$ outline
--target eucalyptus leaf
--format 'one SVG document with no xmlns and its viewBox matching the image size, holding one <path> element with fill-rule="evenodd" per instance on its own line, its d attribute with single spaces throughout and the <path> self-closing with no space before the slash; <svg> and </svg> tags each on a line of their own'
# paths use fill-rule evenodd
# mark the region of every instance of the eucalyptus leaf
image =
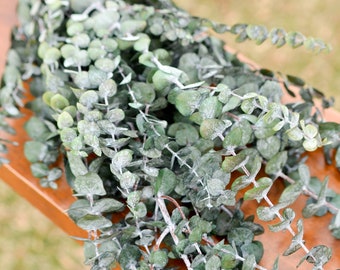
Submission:
<svg viewBox="0 0 340 270">
<path fill-rule="evenodd" d="M 272 157 L 268 162 L 266 165 L 265 170 L 266 173 L 269 174 L 275 175 L 281 171 L 287 160 L 287 152 L 285 151 L 281 152 L 279 152 Z"/>
<path fill-rule="evenodd" d="M 159 170 L 158 175 L 155 184 L 154 183 L 155 192 L 161 195 L 169 195 L 174 189 L 177 183 L 176 176 L 172 171 L 166 168 Z"/>
<path fill-rule="evenodd" d="M 224 160 L 222 164 L 222 168 L 225 172 L 229 173 L 243 166 L 247 163 L 249 157 L 247 156 L 246 156 L 245 152 L 240 152 L 240 153 L 234 156 L 229 156 L 224 158 Z"/>
<path fill-rule="evenodd" d="M 242 270 L 250 270 L 254 269 L 254 268 L 256 264 L 255 256 L 252 254 L 248 256 L 247 256 L 244 262 L 243 261 Z"/>
<path fill-rule="evenodd" d="M 205 266 L 205 270 L 212 270 L 219 269 L 221 266 L 221 261 L 220 257 L 216 256 L 217 255 L 212 255 L 207 261 L 207 262 Z"/>
<path fill-rule="evenodd" d="M 47 132 L 48 134 L 48 129 L 43 121 L 37 117 L 31 117 L 25 124 L 24 126 L 26 131 L 31 138 L 35 140 L 39 140 L 41 141 L 45 139 L 46 135 Z"/>
<path fill-rule="evenodd" d="M 119 179 L 120 185 L 123 189 L 132 189 L 136 184 L 139 178 L 136 174 L 131 173 L 130 171 L 126 171 L 121 175 Z"/>
<path fill-rule="evenodd" d="M 272 184 L 272 180 L 270 178 L 266 177 L 262 177 L 256 182 L 257 184 L 257 186 L 256 186 L 251 189 L 246 191 L 244 197 L 245 200 L 251 200 L 255 199 L 259 201 L 265 196 L 266 196 Z"/>
<path fill-rule="evenodd" d="M 296 182 L 296 183 L 288 185 L 284 190 L 281 195 L 279 199 L 279 203 L 284 203 L 291 204 L 302 194 L 303 190 L 303 184 L 300 182 Z"/>
<path fill-rule="evenodd" d="M 139 261 L 142 254 L 141 253 L 141 252 L 137 246 L 127 244 L 125 245 L 124 245 L 119 255 L 118 260 L 119 263 L 123 269 L 128 269 L 130 265 L 134 263 Z"/>
<path fill-rule="evenodd" d="M 298 232 L 293 238 L 291 243 L 289 247 L 287 248 L 283 254 L 284 256 L 288 256 L 292 254 L 298 250 L 302 247 L 304 230 L 303 229 L 303 224 L 301 219 L 300 219 L 297 224 Z"/>
<path fill-rule="evenodd" d="M 199 111 L 203 119 L 212 118 L 218 118 L 222 112 L 222 104 L 219 102 L 217 97 L 215 96 L 211 97 L 209 97 L 206 99 L 200 104 Z"/>
<path fill-rule="evenodd" d="M 290 208 L 286 208 L 284 211 L 283 216 L 283 220 L 278 223 L 271 225 L 269 225 L 269 229 L 274 232 L 276 232 L 288 229 L 288 228 L 292 222 L 292 221 L 295 217 L 295 212 Z"/>
<path fill-rule="evenodd" d="M 48 152 L 48 148 L 47 145 L 41 142 L 35 141 L 27 141 L 24 146 L 24 152 L 25 156 L 29 161 L 33 163 L 41 161 L 43 161 Z"/>
<path fill-rule="evenodd" d="M 97 59 L 94 64 L 95 64 L 96 67 L 101 70 L 108 73 L 109 72 L 113 72 L 113 71 L 116 67 L 113 60 L 112 60 L 108 58 L 99 58 L 101 59 Z"/>
<path fill-rule="evenodd" d="M 72 127 L 74 122 L 73 118 L 67 111 L 63 111 L 58 117 L 57 124 L 60 129 L 68 128 Z"/>
<path fill-rule="evenodd" d="M 150 255 L 149 259 L 150 263 L 154 265 L 156 267 L 163 268 L 167 265 L 168 261 L 168 256 L 166 251 L 164 250 L 156 250 L 158 251 L 153 251 Z"/>
<path fill-rule="evenodd" d="M 111 198 L 104 198 L 97 201 L 96 201 L 91 210 L 92 213 L 95 214 L 103 213 L 114 212 L 122 210 L 124 208 L 124 204 L 123 203 Z"/>
<path fill-rule="evenodd" d="M 280 139 L 278 137 L 274 136 L 271 136 L 266 138 L 257 140 L 257 148 L 260 153 L 264 158 L 269 159 L 271 158 L 279 152 L 281 145 Z"/>
<path fill-rule="evenodd" d="M 249 267 L 255 263 L 259 263 L 262 258 L 264 253 L 264 249 L 262 243 L 258 241 L 253 241 L 250 243 L 242 244 L 241 249 L 243 257 L 247 258 L 250 257 L 249 261 L 248 263 L 246 258 L 246 260 L 243 264 L 244 267 L 248 266 Z"/>
<path fill-rule="evenodd" d="M 302 258 L 297 266 L 298 268 L 304 260 L 314 265 L 316 269 L 324 267 L 322 266 L 329 261 L 332 255 L 332 252 L 330 248 L 323 245 L 319 245 L 314 247 Z"/>
<path fill-rule="evenodd" d="M 187 90 L 178 94 L 176 98 L 175 105 L 178 110 L 182 115 L 187 116 L 191 115 L 198 107 L 199 103 L 201 99 L 201 96 L 199 92 L 192 90 Z"/>
<path fill-rule="evenodd" d="M 68 106 L 69 106 L 69 101 L 65 97 L 60 94 L 56 94 L 52 96 L 49 103 L 52 108 L 56 110 L 61 110 Z"/>
<path fill-rule="evenodd" d="M 153 86 L 150 84 L 148 84 L 140 82 L 134 82 L 136 83 L 132 84 L 132 88 L 133 94 L 137 101 L 138 102 L 142 104 L 152 104 L 152 103 L 156 97 L 155 91 Z"/>
<path fill-rule="evenodd" d="M 97 173 L 89 172 L 87 174 L 81 175 L 76 176 L 74 184 L 74 188 L 77 193 L 77 195 L 82 196 L 104 195 L 106 194 L 106 192 L 104 188 L 102 180 Z"/>
<path fill-rule="evenodd" d="M 30 168 L 33 176 L 39 178 L 41 178 L 47 176 L 49 172 L 49 169 L 47 165 L 46 164 L 37 162 L 38 163 L 35 163 L 31 164 Z"/>
<path fill-rule="evenodd" d="M 84 175 L 88 173 L 88 170 L 83 161 L 81 157 L 71 152 L 69 152 L 68 151 L 67 156 L 69 162 L 70 168 L 72 172 L 75 177 L 82 175 Z"/>
<path fill-rule="evenodd" d="M 128 166 L 131 162 L 133 158 L 132 154 L 134 153 L 131 150 L 125 149 L 115 153 L 115 154 L 113 158 L 112 157 L 111 167 L 113 170 L 121 172 L 124 167 Z"/>
<path fill-rule="evenodd" d="M 81 228 L 88 231 L 94 231 L 100 229 L 106 228 L 111 226 L 112 225 L 111 221 L 104 217 L 103 216 L 93 215 L 88 214 L 81 218 L 77 221 L 77 225 Z"/>
<path fill-rule="evenodd" d="M 223 255 L 221 259 L 221 268 L 224 269 L 232 269 L 238 265 L 239 263 L 239 262 L 235 257 L 236 253 L 234 249 L 229 245 L 227 246 L 225 246 L 224 249 L 225 250 Z"/>
<path fill-rule="evenodd" d="M 214 140 L 217 137 L 223 136 L 223 133 L 225 129 L 231 125 L 231 122 L 229 121 L 224 121 L 217 119 L 204 119 L 200 126 L 200 133 L 203 138 L 206 139 Z"/>
</svg>

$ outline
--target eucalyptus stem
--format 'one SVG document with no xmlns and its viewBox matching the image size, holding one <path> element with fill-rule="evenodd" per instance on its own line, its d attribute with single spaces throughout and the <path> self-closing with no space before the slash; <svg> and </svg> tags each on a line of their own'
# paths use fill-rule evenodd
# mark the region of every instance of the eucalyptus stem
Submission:
<svg viewBox="0 0 340 270">
<path fill-rule="evenodd" d="M 303 192 L 305 195 L 310 197 L 316 200 L 319 198 L 317 194 L 316 194 L 305 186 L 303 186 Z M 291 184 L 293 184 L 297 182 L 292 178 L 282 172 L 279 172 L 277 176 L 285 180 Z M 336 212 L 337 214 L 340 210 L 340 209 L 331 203 L 327 201 L 324 201 L 324 205 L 328 207 L 330 209 Z"/>
<path fill-rule="evenodd" d="M 156 201 L 158 206 L 167 225 L 167 227 L 172 238 L 176 246 L 177 244 L 178 246 L 179 240 L 176 234 L 175 233 L 175 226 L 171 220 L 171 218 L 166 206 L 163 198 L 159 197 L 156 197 Z M 186 254 L 180 254 L 181 258 L 184 262 L 187 268 L 187 269 L 191 270 L 192 269 L 190 260 Z"/>
<path fill-rule="evenodd" d="M 268 194 L 264 194 L 263 197 L 263 198 L 270 207 L 273 207 L 274 205 L 267 195 Z M 304 243 L 304 241 L 300 241 L 299 243 L 302 248 L 305 252 L 307 255 L 310 251 L 306 246 Z M 289 226 L 288 224 L 287 229 L 293 237 L 296 235 L 296 234 L 290 224 Z M 250 175 L 250 174 L 247 168 L 243 165 L 241 167 L 245 174 L 245 175 L 249 177 Z M 275 215 L 281 220 L 279 221 L 284 221 L 284 219 L 280 213 L 280 212 L 276 210 L 275 213 Z M 251 181 L 255 187 L 258 187 L 258 183 L 254 180 L 256 179 L 251 179 Z M 233 156 L 236 156 L 236 154 L 234 151 L 230 151 Z"/>
</svg>

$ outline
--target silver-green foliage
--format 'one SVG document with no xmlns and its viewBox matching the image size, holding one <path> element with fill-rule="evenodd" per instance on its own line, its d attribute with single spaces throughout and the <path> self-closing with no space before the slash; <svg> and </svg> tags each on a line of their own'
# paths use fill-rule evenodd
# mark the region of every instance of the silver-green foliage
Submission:
<svg viewBox="0 0 340 270">
<path fill-rule="evenodd" d="M 254 70 L 226 51 L 222 42 L 205 34 L 208 26 L 219 32 L 230 32 L 238 35 L 238 40 L 253 39 L 259 44 L 269 37 L 278 48 L 286 42 L 295 47 L 305 44 L 308 48 L 317 50 L 328 49 L 320 40 L 308 39 L 298 33 L 286 33 L 281 29 L 274 29 L 269 33 L 264 27 L 247 25 L 223 26 L 198 18 L 194 18 L 163 0 L 145 5 L 129 3 L 134 1 L 41 1 L 27 0 L 19 2 L 20 27 L 14 30 L 12 47 L 3 79 L 4 85 L 0 92 L 1 116 L 18 116 L 23 79 L 30 78 L 31 93 L 37 98 L 29 105 L 36 115 L 25 124 L 32 141 L 25 144 L 25 155 L 32 163 L 32 172 L 46 186 L 57 187 L 55 180 L 60 177 L 62 170 L 50 167 L 63 152 L 67 179 L 79 199 L 69 208 L 69 215 L 80 227 L 89 232 L 89 239 L 84 239 L 85 261 L 95 269 L 109 269 L 116 261 L 125 269 L 165 269 L 170 258 L 181 259 L 190 269 L 266 269 L 258 264 L 263 254 L 262 244 L 255 239 L 264 230 L 249 217 L 245 217 L 236 196 L 247 187 L 243 200 L 265 201 L 267 206 L 258 207 L 257 214 L 264 221 L 278 220 L 268 228 L 273 231 L 289 230 L 294 236 L 284 255 L 289 255 L 304 246 L 302 221 L 298 220 L 298 233 L 294 233 L 291 225 L 295 220 L 295 212 L 289 207 L 302 192 L 312 197 L 303 212 L 304 216 L 320 215 L 330 211 L 335 215 L 330 227 L 335 237 L 340 237 L 339 196 L 327 188 L 327 183 L 311 178 L 301 156 L 306 151 L 312 151 L 325 144 L 328 151 L 337 147 L 336 162 L 340 167 L 339 124 L 323 123 L 319 111 L 314 111 L 314 97 L 322 95 L 295 76 L 279 76 L 268 70 Z M 329 259 L 330 250 L 322 245 L 309 250 L 304 258 L 318 269 Z M 281 105 L 281 82 L 290 94 L 290 86 L 299 87 L 304 103 Z M 289 183 L 275 206 L 266 195 L 278 177 L 284 177 Z M 262 166 L 268 176 L 258 177 Z M 323 107 L 327 107 L 331 104 L 322 96 Z M 1 128 L 11 131 L 8 126 L 1 124 Z M 214 236 L 224 239 L 217 243 Z"/>
</svg>

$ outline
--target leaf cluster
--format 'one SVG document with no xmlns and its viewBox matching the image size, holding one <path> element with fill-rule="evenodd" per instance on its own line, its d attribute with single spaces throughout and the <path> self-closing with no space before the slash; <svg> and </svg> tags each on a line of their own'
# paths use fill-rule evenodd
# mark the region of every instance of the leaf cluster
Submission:
<svg viewBox="0 0 340 270">
<path fill-rule="evenodd" d="M 26 123 L 26 129 L 32 140 L 25 144 L 25 155 L 30 162 L 33 175 L 39 178 L 44 186 L 55 188 L 62 171 L 53 164 L 61 154 L 65 164 L 65 176 L 78 199 L 67 212 L 79 227 L 89 232 L 89 239 L 84 239 L 85 263 L 92 265 L 92 270 L 109 269 L 117 262 L 124 269 L 166 269 L 172 259 L 182 260 L 188 269 L 265 269 L 258 264 L 263 255 L 263 244 L 255 238 L 265 230 L 254 222 L 254 216 L 246 217 L 242 211 L 242 200 L 266 201 L 267 206 L 259 206 L 256 213 L 262 221 L 278 221 L 268 227 L 273 231 L 292 230 L 291 224 L 295 221 L 295 213 L 289 206 L 304 192 L 312 197 L 303 212 L 305 216 L 320 215 L 330 211 L 336 216 L 329 227 L 335 237 L 340 238 L 339 196 L 327 188 L 327 180 L 322 182 L 311 177 L 302 157 L 303 153 L 325 146 L 328 158 L 336 148 L 336 165 L 340 167 L 339 124 L 323 122 L 321 112 L 315 108 L 315 98 L 321 98 L 323 107 L 328 108 L 332 104 L 317 90 L 307 85 L 299 77 L 276 74 L 269 70 L 255 70 L 224 49 L 223 41 L 205 35 L 206 27 L 210 27 L 219 32 L 230 32 L 238 35 L 238 40 L 253 39 L 259 44 L 268 38 L 279 47 L 286 43 L 296 47 L 303 44 L 310 49 L 322 50 L 328 48 L 323 42 L 313 39 L 306 39 L 299 33 L 287 33 L 280 29 L 274 29 L 270 33 L 263 27 L 246 25 L 222 26 L 199 18 L 195 18 L 166 1 L 146 1 L 142 4 L 135 1 L 36 1 L 19 1 L 20 26 L 14 30 L 12 44 L 0 97 L 2 111 L 5 116 L 19 116 L 20 96 L 23 90 L 22 80 L 30 78 L 30 91 L 36 98 L 28 106 L 36 115 Z M 318 246 L 307 252 L 304 258 L 318 269 L 330 259 L 328 247 Z M 266 196 L 279 176 L 290 182 L 275 205 Z M 304 246 L 302 221 L 297 221 L 298 229 L 284 255 L 289 255 Z M 303 102 L 284 105 L 280 102 L 284 88 L 291 95 L 294 87 L 299 89 Z M 258 175 L 262 167 L 266 176 Z M 9 126 L 0 126 L 10 131 Z"/>
</svg>

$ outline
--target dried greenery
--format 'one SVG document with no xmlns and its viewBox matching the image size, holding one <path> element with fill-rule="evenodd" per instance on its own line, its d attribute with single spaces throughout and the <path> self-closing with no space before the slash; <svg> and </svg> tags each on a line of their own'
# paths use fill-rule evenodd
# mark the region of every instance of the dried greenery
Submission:
<svg viewBox="0 0 340 270">
<path fill-rule="evenodd" d="M 29 81 L 30 92 L 35 98 L 27 105 L 35 114 L 26 124 L 26 129 L 32 140 L 25 143 L 25 156 L 31 163 L 32 174 L 46 187 L 56 188 L 63 171 L 53 165 L 61 154 L 64 158 L 66 178 L 78 199 L 67 212 L 78 226 L 89 232 L 89 237 L 84 240 L 85 262 L 95 270 L 110 269 L 117 261 L 123 269 L 166 269 L 172 259 L 182 260 L 187 269 L 267 269 L 260 265 L 264 246 L 255 238 L 265 230 L 254 222 L 254 216 L 244 216 L 241 207 L 244 200 L 266 201 L 267 206 L 259 206 L 254 214 L 264 221 L 278 221 L 268 227 L 273 231 L 287 231 L 292 234 L 292 242 L 285 252 L 287 256 L 302 248 L 306 254 L 301 260 L 312 264 L 314 269 L 321 269 L 331 256 L 331 249 L 321 244 L 309 250 L 304 244 L 302 220 L 295 221 L 295 212 L 289 207 L 302 193 L 311 197 L 303 211 L 305 218 L 330 212 L 335 215 L 329 227 L 335 238 L 340 238 L 340 196 L 327 187 L 327 182 L 311 177 L 302 154 L 324 146 L 327 160 L 331 162 L 331 149 L 336 149 L 336 166 L 340 168 L 340 124 L 324 122 L 321 112 L 315 106 L 315 98 L 321 99 L 323 108 L 331 107 L 332 101 L 297 77 L 277 74 L 269 70 L 255 69 L 225 50 L 223 42 L 206 34 L 207 29 L 236 34 L 239 41 L 250 39 L 259 44 L 268 39 L 279 48 L 286 43 L 293 47 L 303 46 L 314 51 L 329 50 L 328 46 L 318 39 L 308 38 L 297 32 L 286 33 L 283 29 L 268 30 L 262 26 L 240 24 L 232 26 L 220 25 L 204 19 L 193 17 L 176 7 L 169 1 L 99 1 L 20 0 L 18 8 L 20 26 L 13 30 L 12 44 L 0 94 L 1 119 L 20 116 L 21 97 L 25 92 L 23 81 Z M 277 204 L 273 204 L 267 195 L 273 184 L 280 178 L 288 183 Z M 285 105 L 280 102 L 283 90 L 294 96 L 293 88 L 298 89 L 303 101 Z M 1 129 L 14 132 L 4 121 L 0 121 Z M 1 151 L 6 151 L 5 142 L 1 141 Z M 267 176 L 258 176 L 262 167 Z M 293 230 L 291 223 L 297 223 L 297 232 Z M 279 269 L 275 261 L 271 269 Z"/>
</svg>

